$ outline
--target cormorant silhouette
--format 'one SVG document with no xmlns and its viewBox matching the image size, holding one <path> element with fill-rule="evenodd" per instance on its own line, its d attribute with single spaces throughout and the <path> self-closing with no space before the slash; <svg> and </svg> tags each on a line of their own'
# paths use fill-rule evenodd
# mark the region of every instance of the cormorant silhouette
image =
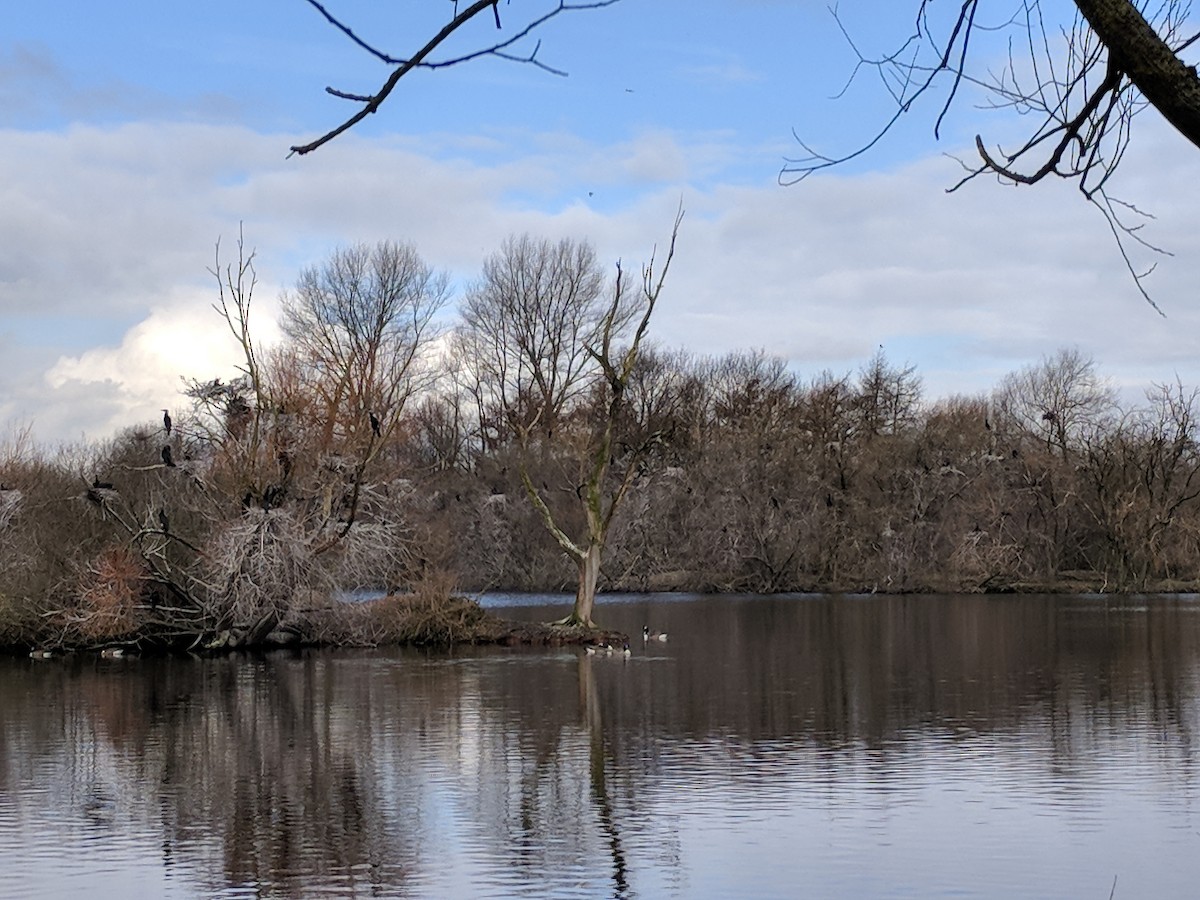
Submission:
<svg viewBox="0 0 1200 900">
<path fill-rule="evenodd" d="M 381 434 L 381 422 L 373 411 L 368 411 L 370 425 L 375 436 L 380 438 Z"/>
<path fill-rule="evenodd" d="M 96 505 L 102 507 L 108 496 L 102 492 L 109 491 L 115 491 L 114 483 L 102 481 L 98 477 L 93 480 L 91 487 L 86 492 L 86 499 Z"/>
<path fill-rule="evenodd" d="M 165 534 L 169 532 L 169 520 L 165 509 L 160 508 L 158 511 L 157 516 L 162 532 Z"/>
<path fill-rule="evenodd" d="M 168 445 L 163 445 L 161 452 L 161 457 L 164 464 L 168 467 L 175 467 L 176 465 L 172 458 L 171 447 Z"/>
<path fill-rule="evenodd" d="M 169 438 L 172 430 L 172 420 L 167 409 L 163 409 L 163 425 L 165 433 Z"/>
</svg>

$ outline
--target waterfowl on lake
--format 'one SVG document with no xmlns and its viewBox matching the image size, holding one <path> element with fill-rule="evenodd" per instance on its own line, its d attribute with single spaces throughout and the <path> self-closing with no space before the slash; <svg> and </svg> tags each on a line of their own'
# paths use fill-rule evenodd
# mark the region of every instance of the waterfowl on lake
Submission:
<svg viewBox="0 0 1200 900">
<path fill-rule="evenodd" d="M 53 658 L 54 655 L 52 651 L 48 650 L 34 650 L 28 655 L 33 659 L 48 659 Z"/>
<path fill-rule="evenodd" d="M 642 634 L 644 642 L 655 641 L 665 642 L 669 639 L 667 633 L 663 632 L 652 632 L 649 628 L 649 626 L 643 626 L 643 630 Z"/>
<path fill-rule="evenodd" d="M 126 651 L 122 648 L 106 648 L 101 651 L 101 658 L 108 658 L 112 659 L 124 657 Z"/>
<path fill-rule="evenodd" d="M 625 641 L 623 645 L 622 654 L 625 658 L 629 658 L 631 655 L 631 649 L 628 641 Z"/>
<path fill-rule="evenodd" d="M 607 654 L 612 654 L 612 647 L 606 643 L 599 644 L 588 644 L 585 649 L 588 655 Z"/>
</svg>

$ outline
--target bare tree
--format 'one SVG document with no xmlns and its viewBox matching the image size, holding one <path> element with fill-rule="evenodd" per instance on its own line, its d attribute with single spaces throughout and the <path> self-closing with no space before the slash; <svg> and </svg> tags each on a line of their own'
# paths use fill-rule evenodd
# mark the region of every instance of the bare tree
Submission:
<svg viewBox="0 0 1200 900">
<path fill-rule="evenodd" d="M 455 336 L 460 377 L 469 379 L 480 414 L 485 443 L 502 442 L 514 435 L 551 437 L 567 409 L 583 396 L 596 365 L 588 350 L 602 335 L 610 308 L 603 297 L 604 279 L 593 248 L 587 241 L 533 239 L 529 234 L 507 239 L 499 252 L 486 259 L 480 281 L 468 292 L 460 308 L 461 326 Z M 628 319 L 627 305 L 619 305 L 613 325 L 619 328 Z"/>
<path fill-rule="evenodd" d="M 322 263 L 303 269 L 293 290 L 285 295 L 282 325 L 304 384 L 299 389 L 320 407 L 312 412 L 326 423 L 323 444 L 328 447 L 355 434 L 387 437 L 411 396 L 430 383 L 433 373 L 428 357 L 429 346 L 438 335 L 433 319 L 449 300 L 448 275 L 434 271 L 410 244 L 382 241 L 373 246 L 361 244 L 336 250 Z"/>
<path fill-rule="evenodd" d="M 602 297 L 603 281 L 592 248 L 587 243 L 535 241 L 527 236 L 510 240 L 485 265 L 483 278 L 464 301 L 459 339 L 463 362 L 476 366 L 479 400 L 493 410 L 521 449 L 517 461 L 525 490 L 546 529 L 579 570 L 574 610 L 561 624 L 591 626 L 603 550 L 615 515 L 637 473 L 636 457 L 647 450 L 649 437 L 625 454 L 620 474 L 610 477 L 616 459 L 615 436 L 625 414 L 626 395 L 650 320 L 671 263 L 683 211 L 679 212 L 672 233 L 670 247 L 659 269 L 655 258 L 644 268 L 637 292 L 628 290 L 620 263 L 607 302 Z M 546 497 L 549 486 L 534 482 L 534 463 L 544 465 L 566 448 L 578 464 L 568 492 L 579 502 L 584 520 L 582 537 L 572 537 Z M 634 330 L 627 346 L 619 344 L 631 325 Z"/>
<path fill-rule="evenodd" d="M 1200 148 L 1200 81 L 1195 64 L 1197 33 L 1189 20 L 1190 4 L 1184 0 L 1073 0 L 1076 13 L 1072 21 L 1053 21 L 1041 0 L 1016 0 L 995 19 L 987 18 L 980 0 L 965 0 L 944 11 L 929 0 L 919 0 L 913 34 L 897 48 L 880 56 L 867 56 L 850 41 L 859 58 L 851 80 L 867 71 L 878 75 L 895 101 L 895 111 L 871 138 L 846 154 L 832 156 L 817 152 L 801 139 L 804 155 L 787 162 L 780 180 L 792 184 L 815 172 L 853 159 L 875 146 L 918 101 L 948 81 L 934 129 L 935 136 L 964 84 L 979 90 L 991 108 L 1015 113 L 1028 123 L 1025 138 L 1009 148 L 990 147 L 981 134 L 975 137 L 978 159 L 952 191 L 981 174 L 991 174 L 1010 184 L 1033 185 L 1051 177 L 1074 181 L 1085 198 L 1103 213 L 1139 291 L 1157 310 L 1142 281 L 1154 268 L 1137 266 L 1131 252 L 1136 244 L 1153 255 L 1165 253 L 1141 234 L 1146 214 L 1110 193 L 1110 181 L 1125 156 L 1137 114 L 1151 105 L 1188 140 Z M 972 53 L 997 31 L 1008 33 L 1009 62 L 998 71 L 977 67 Z"/>
<path fill-rule="evenodd" d="M 623 271 L 619 263 L 611 301 L 596 342 L 588 346 L 587 351 L 599 366 L 603 388 L 602 419 L 593 429 L 589 449 L 589 461 L 581 491 L 587 525 L 585 541 L 573 541 L 560 529 L 525 471 L 521 473 L 528 493 L 554 537 L 578 566 L 579 580 L 573 611 L 562 624 L 593 626 L 592 613 L 600 571 L 601 558 L 614 517 L 626 495 L 637 471 L 636 459 L 627 460 L 623 473 L 610 485 L 607 477 L 614 460 L 614 443 L 617 424 L 621 420 L 626 393 L 647 328 L 674 256 L 676 239 L 683 215 L 682 208 L 675 219 L 668 251 L 658 272 L 654 255 L 643 269 L 636 309 L 641 313 L 628 346 L 620 349 L 616 344 L 630 310 L 624 298 Z M 634 450 L 634 456 L 641 457 L 649 447 L 645 444 Z"/>
<path fill-rule="evenodd" d="M 859 410 L 864 437 L 868 438 L 882 434 L 895 434 L 915 423 L 921 396 L 921 380 L 916 374 L 915 367 L 910 365 L 900 368 L 889 363 L 882 348 L 876 352 L 861 373 L 859 380 Z"/>
<path fill-rule="evenodd" d="M 138 609 L 144 636 L 170 644 L 184 637 L 207 646 L 260 644 L 275 630 L 348 587 L 398 584 L 411 556 L 412 534 L 386 493 L 367 477 L 405 401 L 420 384 L 418 361 L 433 332 L 430 323 L 445 296 L 444 279 L 430 274 L 410 248 L 392 245 L 343 252 L 326 270 L 310 269 L 287 304 L 284 347 L 265 352 L 252 337 L 254 255 L 239 237 L 237 261 L 223 266 L 219 255 L 212 271 L 219 285 L 216 307 L 243 352 L 239 377 L 192 382 L 186 392 L 194 408 L 178 416 L 167 445 L 135 431 L 101 467 L 107 475 L 89 482 L 83 496 L 108 537 L 82 582 L 84 603 L 123 612 L 112 621 L 123 628 L 130 608 Z M 96 630 L 93 610 L 79 619 L 78 628 Z"/>
<path fill-rule="evenodd" d="M 1078 468 L 1084 505 L 1098 530 L 1093 563 L 1117 589 L 1146 589 L 1153 579 L 1161 582 L 1175 580 L 1192 562 L 1196 539 L 1188 513 L 1200 496 L 1200 460 L 1195 439 L 1197 406 L 1200 391 L 1177 384 L 1155 386 L 1146 393 L 1150 406 L 1125 413 L 1108 428 L 1087 436 Z"/>
<path fill-rule="evenodd" d="M 979 137 L 980 171 L 990 171 L 1020 183 L 1035 183 L 1050 175 L 1078 179 L 1086 195 L 1094 195 L 1120 160 L 1133 115 L 1148 102 L 1188 140 L 1200 148 L 1200 81 L 1194 61 L 1185 57 L 1200 36 L 1189 29 L 1190 4 L 1184 0 L 1073 0 L 1077 15 L 1072 23 L 1048 21 L 1041 0 L 1017 0 L 995 21 L 981 16 L 981 0 L 964 0 L 944 14 L 928 0 L 919 0 L 915 12 L 915 31 L 898 49 L 880 57 L 859 56 L 857 71 L 875 70 L 896 99 L 896 111 L 873 140 L 843 158 L 814 154 L 795 161 L 784 170 L 784 177 L 798 178 L 865 152 L 945 76 L 950 83 L 937 128 L 964 82 L 988 89 L 998 106 L 1034 116 L 1031 136 L 1015 150 L 995 154 Z M 443 68 L 490 56 L 533 65 L 556 74 L 564 74 L 538 59 L 539 42 L 524 56 L 513 49 L 548 21 L 565 12 L 596 9 L 614 4 L 617 0 L 547 2 L 540 11 L 531 13 L 500 40 L 479 40 L 473 49 L 436 61 L 430 56 L 475 19 L 490 13 L 497 29 L 503 28 L 497 0 L 477 0 L 460 9 L 457 0 L 446 22 L 409 57 L 400 59 L 380 50 L 315 0 L 307 0 L 324 18 L 357 46 L 393 69 L 381 87 L 370 95 L 327 88 L 328 93 L 361 105 L 355 114 L 316 141 L 291 148 L 296 153 L 309 153 L 377 111 L 401 78 L 413 70 Z M 1002 72 L 977 72 L 970 54 L 987 31 L 1012 30 L 1015 54 Z"/>
<path fill-rule="evenodd" d="M 1116 391 L 1096 370 L 1094 361 L 1074 348 L 1064 348 L 1037 364 L 1028 366 L 1004 378 L 995 397 L 998 410 L 1027 434 L 1040 437 L 1065 458 L 1068 452 L 1077 447 L 1087 431 L 1101 425 L 1116 408 Z"/>
</svg>

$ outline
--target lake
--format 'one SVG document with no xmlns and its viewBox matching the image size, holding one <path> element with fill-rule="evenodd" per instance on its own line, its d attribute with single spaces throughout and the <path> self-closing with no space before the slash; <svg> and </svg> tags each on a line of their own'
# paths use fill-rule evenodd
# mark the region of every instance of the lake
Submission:
<svg viewBox="0 0 1200 900">
<path fill-rule="evenodd" d="M 631 635 L 631 656 L 590 656 L 575 648 L 280 652 L 209 659 L 0 659 L 0 897 L 36 897 L 823 898 L 1182 898 L 1200 895 L 1200 598 L 1103 596 L 707 596 L 655 594 L 603 597 L 596 618 Z M 491 595 L 484 601 L 511 618 L 543 620 L 564 615 L 568 598 Z M 642 624 L 668 632 L 668 642 L 642 643 Z"/>
</svg>

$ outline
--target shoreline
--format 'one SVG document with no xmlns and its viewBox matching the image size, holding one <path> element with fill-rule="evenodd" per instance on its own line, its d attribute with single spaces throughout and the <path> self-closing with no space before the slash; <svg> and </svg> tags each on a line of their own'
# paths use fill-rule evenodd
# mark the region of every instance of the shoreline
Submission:
<svg viewBox="0 0 1200 900">
<path fill-rule="evenodd" d="M 114 658 L 127 656 L 216 655 L 240 651 L 257 652 L 277 649 L 401 646 L 440 648 L 479 645 L 508 646 L 553 646 L 603 644 L 619 646 L 630 638 L 626 633 L 602 627 L 568 626 L 551 622 L 515 621 L 481 605 L 475 597 L 456 594 L 441 600 L 399 594 L 351 604 L 331 604 L 294 613 L 258 643 L 241 642 L 237 628 L 213 634 L 194 634 L 168 641 L 149 633 L 133 632 L 90 641 L 54 640 L 48 633 L 11 636 L 0 649 L 0 655 L 49 659 L 75 654 Z M 673 591 L 612 590 L 601 593 L 597 598 L 601 603 L 606 594 L 676 593 L 703 594 L 723 593 L 769 597 L 787 594 L 896 597 L 951 594 L 983 596 L 1031 596 L 1046 595 L 1187 597 L 1200 594 L 1200 584 L 1167 581 L 1145 589 L 1117 591 L 1085 579 L 1061 581 L 1018 582 L 981 589 L 912 588 L 900 590 L 881 590 L 874 586 L 835 590 L 802 590 L 755 594 L 734 590 L 677 589 Z"/>
</svg>

